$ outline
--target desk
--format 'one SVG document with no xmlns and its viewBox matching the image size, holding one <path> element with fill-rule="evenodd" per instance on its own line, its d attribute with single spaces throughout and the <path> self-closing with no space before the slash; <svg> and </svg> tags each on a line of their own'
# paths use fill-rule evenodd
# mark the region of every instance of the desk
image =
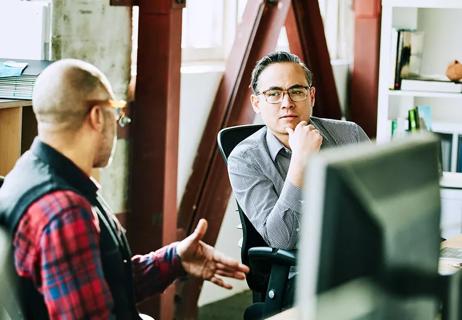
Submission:
<svg viewBox="0 0 462 320">
<path fill-rule="evenodd" d="M 441 227 L 442 237 L 447 238 L 451 238 L 462 233 L 462 173 L 448 172 L 444 172 L 440 182 L 441 190 Z"/>
<path fill-rule="evenodd" d="M 299 320 L 297 306 L 293 307 L 293 308 L 286 310 L 267 319 L 268 320 Z M 439 265 L 439 274 L 452 274 L 460 270 L 462 267 L 455 267 L 454 263 L 440 258 Z M 447 240 L 442 243 L 442 247 L 462 248 L 462 234 L 461 234 Z"/>
<path fill-rule="evenodd" d="M 5 175 L 12 167 L 23 151 L 28 148 L 37 132 L 37 125 L 31 107 L 33 103 L 29 100 L 10 100 L 0 99 L 0 175 Z"/>
</svg>

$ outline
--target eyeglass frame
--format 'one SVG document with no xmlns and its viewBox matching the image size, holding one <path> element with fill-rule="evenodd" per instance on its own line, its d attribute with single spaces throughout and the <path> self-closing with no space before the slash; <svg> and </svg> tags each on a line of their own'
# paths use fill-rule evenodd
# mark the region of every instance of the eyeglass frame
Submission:
<svg viewBox="0 0 462 320">
<path fill-rule="evenodd" d="M 285 94 L 287 94 L 290 99 L 294 102 L 300 102 L 304 101 L 308 98 L 309 92 L 313 86 L 311 85 L 305 86 L 299 85 L 295 85 L 287 89 L 275 88 L 271 88 L 264 91 L 258 92 L 256 92 L 256 95 L 263 95 L 265 99 L 266 102 L 270 104 L 278 104 L 282 102 L 284 98 Z M 289 92 L 292 89 L 304 89 L 308 92 L 306 92 L 306 96 L 304 99 L 300 100 L 294 100 Z M 279 101 L 275 102 L 272 102 L 268 101 L 268 97 L 267 97 L 266 93 L 271 90 L 280 91 L 282 93 Z"/>
<path fill-rule="evenodd" d="M 126 115 L 127 102 L 124 100 L 120 100 L 109 99 L 105 100 L 91 100 L 87 102 L 92 106 L 94 106 L 100 104 L 109 104 L 110 107 L 114 110 L 116 118 L 116 121 L 120 127 L 124 127 L 130 123 L 131 123 L 131 119 L 130 117 Z"/>
</svg>

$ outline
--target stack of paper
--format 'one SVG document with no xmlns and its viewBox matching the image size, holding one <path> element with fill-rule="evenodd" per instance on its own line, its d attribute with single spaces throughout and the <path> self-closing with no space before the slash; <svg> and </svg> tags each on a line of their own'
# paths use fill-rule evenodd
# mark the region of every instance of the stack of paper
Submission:
<svg viewBox="0 0 462 320">
<path fill-rule="evenodd" d="M 32 99 L 33 88 L 37 77 L 43 69 L 51 63 L 51 61 L 37 60 L 25 60 L 3 59 L 0 58 L 0 98 L 5 99 L 9 99 L 28 100 Z"/>
</svg>

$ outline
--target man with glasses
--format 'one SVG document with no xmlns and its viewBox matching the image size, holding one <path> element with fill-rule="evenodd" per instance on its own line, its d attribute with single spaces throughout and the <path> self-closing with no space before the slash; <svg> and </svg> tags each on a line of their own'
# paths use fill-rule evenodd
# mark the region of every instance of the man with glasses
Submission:
<svg viewBox="0 0 462 320">
<path fill-rule="evenodd" d="M 286 52 L 273 52 L 258 61 L 252 73 L 251 86 L 252 91 L 251 102 L 253 109 L 261 118 L 266 126 L 240 143 L 228 157 L 228 170 L 233 191 L 237 201 L 258 232 L 271 247 L 293 250 L 297 244 L 299 226 L 301 219 L 303 176 L 305 161 L 310 154 L 318 152 L 322 148 L 368 140 L 367 135 L 359 126 L 351 122 L 312 117 L 315 100 L 315 89 L 312 85 L 312 73 L 297 56 Z"/>
<path fill-rule="evenodd" d="M 115 99 L 107 78 L 95 67 L 82 61 L 69 59 L 56 62 L 43 71 L 36 81 L 33 96 L 33 106 L 38 124 L 38 135 L 31 147 L 18 161 L 13 169 L 6 177 L 0 192 L 0 227 L 7 227 L 12 234 L 16 272 L 20 277 L 28 319 L 140 319 L 135 304 L 155 293 L 161 292 L 179 276 L 189 274 L 212 282 L 225 288 L 231 288 L 220 276 L 243 279 L 248 268 L 237 261 L 226 257 L 201 241 L 206 231 L 207 225 L 205 220 L 201 220 L 193 234 L 181 241 L 144 255 L 132 256 L 123 229 L 98 192 L 99 187 L 91 178 L 92 169 L 106 166 L 110 161 L 116 139 L 116 122 L 124 126 L 130 122 L 123 112 L 126 103 Z"/>
</svg>

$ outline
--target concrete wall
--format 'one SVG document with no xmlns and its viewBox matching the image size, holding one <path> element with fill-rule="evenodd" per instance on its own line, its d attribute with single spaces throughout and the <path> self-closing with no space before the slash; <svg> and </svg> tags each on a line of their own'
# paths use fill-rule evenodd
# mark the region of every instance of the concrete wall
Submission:
<svg viewBox="0 0 462 320">
<path fill-rule="evenodd" d="M 108 0 L 78 0 L 74 1 L 58 0 L 52 0 L 52 59 L 73 58 L 83 59 L 97 66 L 108 76 L 117 97 L 124 99 L 126 95 L 130 74 L 131 58 L 131 7 L 111 7 Z M 113 163 L 110 167 L 100 170 L 100 179 L 103 193 L 109 204 L 115 212 L 126 212 L 127 180 L 127 141 L 119 139 Z"/>
</svg>

